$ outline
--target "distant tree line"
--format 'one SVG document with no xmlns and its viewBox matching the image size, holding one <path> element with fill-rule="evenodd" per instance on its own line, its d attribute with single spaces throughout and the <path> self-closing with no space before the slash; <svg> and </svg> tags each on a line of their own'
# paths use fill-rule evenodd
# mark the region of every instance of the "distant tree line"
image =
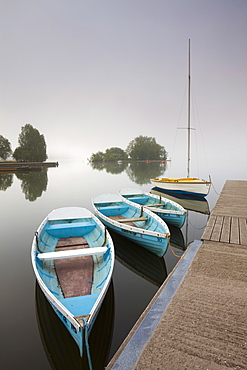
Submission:
<svg viewBox="0 0 247 370">
<path fill-rule="evenodd" d="M 17 161 L 42 162 L 47 159 L 46 144 L 45 140 L 44 135 L 40 134 L 39 131 L 30 124 L 27 124 L 21 128 L 21 132 L 18 139 L 19 146 L 12 153 L 11 145 L 9 140 L 0 135 L 0 158 L 5 160 L 11 156 Z"/>
<path fill-rule="evenodd" d="M 155 138 L 151 137 L 143 136 L 141 135 L 130 141 L 128 145 L 126 150 L 117 147 L 113 147 L 105 151 L 105 153 L 101 151 L 92 154 L 89 160 L 91 163 L 112 161 L 125 160 L 167 160 L 167 153 L 164 147 L 156 143 Z"/>
</svg>

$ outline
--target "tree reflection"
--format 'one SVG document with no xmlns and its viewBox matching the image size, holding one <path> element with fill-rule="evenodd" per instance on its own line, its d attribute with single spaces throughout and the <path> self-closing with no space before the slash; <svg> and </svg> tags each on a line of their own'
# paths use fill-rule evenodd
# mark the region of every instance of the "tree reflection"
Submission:
<svg viewBox="0 0 247 370">
<path fill-rule="evenodd" d="M 90 163 L 93 169 L 97 169 L 97 170 L 101 171 L 104 169 L 105 169 L 107 173 L 115 174 L 119 174 L 125 170 L 128 166 L 128 162 L 123 162 L 119 163 L 116 161 L 110 161 L 106 162 L 95 162 Z"/>
<path fill-rule="evenodd" d="M 134 182 L 139 185 L 142 185 L 150 183 L 150 178 L 154 178 L 163 175 L 166 169 L 166 164 L 159 162 L 145 163 L 147 162 L 131 162 L 129 166 L 126 170 L 126 172 L 129 178 Z"/>
<path fill-rule="evenodd" d="M 159 161 L 155 162 L 148 163 L 144 161 L 142 162 L 134 161 L 136 162 L 128 162 L 124 161 L 120 163 L 115 161 L 111 161 L 107 162 L 90 162 L 91 167 L 100 171 L 105 170 L 109 173 L 114 174 L 119 174 L 125 170 L 129 178 L 134 182 L 139 185 L 147 184 L 150 183 L 150 178 L 158 177 L 163 175 L 166 170 L 166 164 Z"/>
<path fill-rule="evenodd" d="M 25 195 L 25 198 L 31 202 L 35 201 L 39 196 L 40 198 L 44 190 L 45 191 L 46 191 L 48 182 L 47 169 L 43 169 L 43 170 L 39 172 L 21 173 L 16 173 L 17 178 L 22 181 L 21 182 L 21 187 L 22 191 Z"/>
<path fill-rule="evenodd" d="M 89 163 L 94 170 L 97 169 L 95 170 L 101 171 L 105 169 L 105 163 L 102 161 L 98 161 L 100 162 L 89 162 Z"/>
<path fill-rule="evenodd" d="M 0 174 L 0 190 L 5 191 L 12 185 L 13 181 L 13 174 Z"/>
</svg>

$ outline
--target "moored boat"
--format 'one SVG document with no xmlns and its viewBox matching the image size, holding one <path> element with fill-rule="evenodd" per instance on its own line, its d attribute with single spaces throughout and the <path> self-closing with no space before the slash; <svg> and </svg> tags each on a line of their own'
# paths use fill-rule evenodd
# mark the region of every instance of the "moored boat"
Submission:
<svg viewBox="0 0 247 370">
<path fill-rule="evenodd" d="M 158 216 L 148 209 L 129 201 L 118 194 L 103 194 L 95 197 L 92 201 L 95 215 L 108 227 L 114 231 L 138 244 L 159 256 L 160 257 L 166 253 L 170 235 L 169 229 L 165 222 Z"/>
<path fill-rule="evenodd" d="M 142 191 L 143 190 L 137 189 L 126 188 L 119 191 L 119 194 L 126 199 L 137 204 L 139 204 L 149 209 L 163 219 L 167 223 L 176 227 L 181 228 L 185 222 L 186 216 L 186 210 L 182 206 L 177 203 L 166 198 Z"/>
<path fill-rule="evenodd" d="M 190 172 L 191 150 L 191 133 L 192 127 L 191 129 L 190 112 L 191 89 L 190 60 L 190 39 L 189 42 L 189 47 L 188 70 L 188 111 L 187 134 L 187 143 L 188 147 L 187 156 L 187 178 L 180 178 L 176 179 L 170 178 L 158 178 L 150 179 L 152 185 L 158 188 L 168 191 L 176 193 L 191 194 L 204 197 L 209 193 L 210 188 L 211 184 L 211 180 L 207 180 L 199 179 L 194 177 L 190 177 Z"/>
<path fill-rule="evenodd" d="M 87 345 L 88 338 L 110 283 L 114 264 L 114 246 L 109 233 L 101 222 L 88 209 L 77 207 L 67 207 L 54 210 L 41 223 L 32 242 L 31 259 L 37 282 L 54 310 L 65 326 L 79 347 L 80 355 L 83 356 L 84 345 Z"/>
<path fill-rule="evenodd" d="M 150 179 L 151 184 L 158 188 L 168 191 L 176 193 L 188 194 L 192 195 L 203 196 L 203 197 L 207 195 L 210 189 L 211 183 L 211 181 L 201 180 L 200 180 L 196 178 L 186 178 L 176 179 L 164 178 L 158 179 L 160 178 L 153 178 L 155 179 Z"/>
</svg>

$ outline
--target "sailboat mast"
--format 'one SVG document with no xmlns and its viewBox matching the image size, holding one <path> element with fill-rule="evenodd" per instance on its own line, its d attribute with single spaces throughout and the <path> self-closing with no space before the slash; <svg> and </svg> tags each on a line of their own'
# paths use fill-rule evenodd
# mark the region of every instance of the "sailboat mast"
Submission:
<svg viewBox="0 0 247 370">
<path fill-rule="evenodd" d="M 190 175 L 190 139 L 191 139 L 190 134 L 191 129 L 190 124 L 190 88 L 191 81 L 190 70 L 190 38 L 189 41 L 189 45 L 188 62 L 188 149 L 187 166 L 187 176 L 189 179 Z"/>
</svg>

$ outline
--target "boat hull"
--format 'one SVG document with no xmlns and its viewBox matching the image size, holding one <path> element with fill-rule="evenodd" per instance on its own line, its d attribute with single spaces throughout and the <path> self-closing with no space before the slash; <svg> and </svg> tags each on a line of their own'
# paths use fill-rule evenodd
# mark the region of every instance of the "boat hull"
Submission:
<svg viewBox="0 0 247 370">
<path fill-rule="evenodd" d="M 179 204 L 169 199 L 162 196 L 159 196 L 136 189 L 126 188 L 127 189 L 122 189 L 119 193 L 122 197 L 136 204 L 138 204 L 148 208 L 154 213 L 163 219 L 167 224 L 180 228 L 182 227 L 185 221 L 186 217 L 186 210 Z"/>
<path fill-rule="evenodd" d="M 170 225 L 174 226 L 178 228 L 181 228 L 184 224 L 186 217 L 186 213 L 182 215 L 178 215 L 169 213 L 164 213 L 161 211 L 155 210 L 151 210 L 160 217 L 167 223 Z"/>
<path fill-rule="evenodd" d="M 114 225 L 108 221 L 97 215 L 104 224 L 110 229 L 122 236 L 136 243 L 141 246 L 160 257 L 161 257 L 166 253 L 168 246 L 168 239 L 169 238 L 160 236 L 152 235 L 147 235 L 141 232 L 142 231 L 135 230 L 138 228 L 130 227 L 128 228 Z"/>
<path fill-rule="evenodd" d="M 170 192 L 188 194 L 194 195 L 201 196 L 205 197 L 208 193 L 210 189 L 211 182 L 209 181 L 198 181 L 200 180 L 195 181 L 181 180 L 167 181 L 164 179 L 150 179 L 151 182 L 155 187 L 166 190 Z"/>
<path fill-rule="evenodd" d="M 51 306 L 66 328 L 76 343 L 82 357 L 85 342 L 90 333 L 110 283 L 114 264 L 114 249 L 112 240 L 109 233 L 101 222 L 89 211 L 79 207 L 68 207 L 52 211 L 41 224 L 36 233 L 32 244 L 31 259 L 37 282 Z M 88 280 L 88 276 L 92 276 L 92 280 Z"/>
<path fill-rule="evenodd" d="M 92 202 L 95 214 L 105 226 L 132 241 L 140 245 L 160 257 L 166 253 L 168 246 L 170 235 L 169 229 L 165 222 L 151 211 L 129 201 L 116 194 L 102 194 L 104 195 L 94 198 Z M 120 217 L 124 218 L 119 222 Z"/>
</svg>

